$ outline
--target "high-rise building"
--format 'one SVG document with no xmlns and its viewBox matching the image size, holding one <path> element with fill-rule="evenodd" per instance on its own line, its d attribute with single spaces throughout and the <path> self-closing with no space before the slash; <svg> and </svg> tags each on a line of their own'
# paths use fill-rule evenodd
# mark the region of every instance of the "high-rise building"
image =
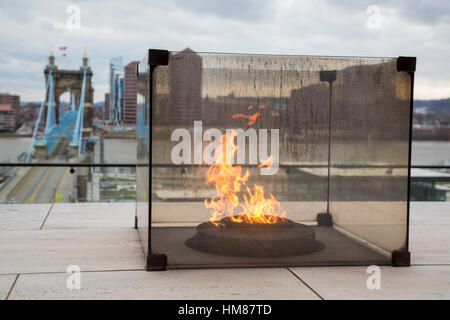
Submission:
<svg viewBox="0 0 450 320">
<path fill-rule="evenodd" d="M 10 105 L 12 104 L 0 104 L 0 132 L 12 132 L 15 130 L 16 122 L 16 113 L 15 109 Z"/>
<path fill-rule="evenodd" d="M 169 67 L 170 91 L 170 122 L 173 124 L 192 124 L 193 120 L 202 120 L 202 99 L 201 95 L 202 81 L 202 58 L 188 47 L 184 50 L 171 56 L 171 63 Z"/>
<path fill-rule="evenodd" d="M 109 106 L 110 114 L 109 119 L 118 123 L 122 123 L 123 119 L 123 96 L 124 68 L 123 63 L 121 57 L 111 58 L 110 65 L 110 102 Z"/>
<path fill-rule="evenodd" d="M 20 96 L 7 93 L 0 93 L 0 104 L 9 104 L 12 108 L 15 114 L 15 117 L 14 128 L 17 128 L 20 124 Z"/>
<path fill-rule="evenodd" d="M 105 93 L 104 110 L 103 119 L 105 120 L 109 120 L 110 118 L 110 95 L 109 93 Z"/>
<path fill-rule="evenodd" d="M 137 100 L 137 79 L 136 68 L 140 61 L 133 61 L 124 67 L 124 111 L 123 120 L 124 124 L 129 125 L 136 125 Z"/>
</svg>

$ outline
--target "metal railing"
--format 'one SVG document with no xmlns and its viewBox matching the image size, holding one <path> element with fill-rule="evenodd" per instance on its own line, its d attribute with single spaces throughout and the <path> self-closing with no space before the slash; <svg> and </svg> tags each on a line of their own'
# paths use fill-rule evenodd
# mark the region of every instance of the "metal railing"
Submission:
<svg viewBox="0 0 450 320">
<path fill-rule="evenodd" d="M 45 162 L 26 163 L 24 162 L 2 162 L 0 166 L 3 171 L 5 179 L 0 180 L 0 194 L 8 184 L 14 183 L 18 184 L 16 170 L 4 170 L 8 168 L 56 168 L 70 168 L 70 173 L 73 174 L 76 168 L 90 168 L 90 174 L 94 174 L 109 172 L 98 177 L 96 182 L 89 181 L 90 188 L 96 187 L 97 196 L 93 198 L 97 200 L 114 201 L 132 201 L 131 195 L 136 187 L 136 167 L 148 167 L 148 164 L 138 163 L 95 163 Z M 441 177 L 438 172 L 435 177 L 434 175 L 417 176 L 411 175 L 411 201 L 450 201 L 450 187 L 448 192 L 445 187 L 450 185 L 450 176 L 445 175 L 447 170 L 450 174 L 450 166 L 440 165 L 412 165 L 410 169 L 427 169 L 435 171 L 442 170 L 444 174 Z M 362 169 L 360 168 L 373 169 L 381 168 L 390 169 L 407 169 L 407 166 L 364 165 L 333 165 L 334 168 L 351 169 Z M 280 164 L 279 167 L 284 170 L 326 168 L 328 165 L 294 165 Z M 205 165 L 177 165 L 165 163 L 152 163 L 153 168 L 194 168 L 208 167 Z M 120 179 L 114 178 L 120 170 L 127 170 L 127 168 L 133 170 L 126 179 Z M 70 201 L 88 201 L 88 197 L 77 197 L 75 194 Z M 80 186 L 74 185 L 78 182 L 76 180 L 72 186 L 74 191 L 80 189 Z M 54 186 L 50 186 L 54 188 L 54 195 L 58 196 L 58 188 Z M 252 165 L 243 165 L 243 167 L 257 167 Z M 114 172 L 110 170 L 116 168 Z"/>
</svg>

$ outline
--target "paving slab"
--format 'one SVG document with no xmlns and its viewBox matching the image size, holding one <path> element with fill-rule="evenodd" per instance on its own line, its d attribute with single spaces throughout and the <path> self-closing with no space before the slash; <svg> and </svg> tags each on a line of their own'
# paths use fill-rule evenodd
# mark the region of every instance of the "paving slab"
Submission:
<svg viewBox="0 0 450 320">
<path fill-rule="evenodd" d="M 54 206 L 42 230 L 38 230 L 51 205 L 0 205 L 0 275 L 0 300 L 5 298 L 17 274 L 21 274 L 10 297 L 14 299 L 278 299 L 315 299 L 319 297 L 285 268 L 173 270 L 149 273 L 135 269 L 143 269 L 145 263 L 136 230 L 132 229 L 134 220 L 134 203 L 118 203 L 73 204 L 61 203 Z M 366 284 L 369 275 L 365 267 L 300 267 L 291 269 L 316 292 L 326 299 L 450 299 L 450 203 L 412 202 L 411 207 L 410 248 L 412 252 L 412 261 L 415 266 L 408 268 L 381 267 L 381 290 L 368 290 Z M 82 271 L 99 271 L 95 272 L 83 272 L 81 276 L 81 290 L 67 290 L 67 265 L 79 265 Z"/>
<path fill-rule="evenodd" d="M 410 225 L 410 241 L 411 261 L 413 265 L 425 265 L 446 264 L 450 266 L 450 226 L 446 225 L 425 225 L 421 226 L 415 225 Z"/>
<path fill-rule="evenodd" d="M 410 225 L 421 225 L 425 224 L 432 225 L 446 225 L 450 227 L 450 202 L 411 202 L 410 207 Z"/>
<path fill-rule="evenodd" d="M 53 207 L 49 216 L 44 226 L 44 229 L 83 228 L 112 228 L 117 227 L 130 228 L 134 228 L 135 212 L 136 203 L 56 203 Z"/>
<path fill-rule="evenodd" d="M 0 231 L 5 230 L 38 230 L 41 226 L 45 219 L 51 207 L 51 203 L 47 204 L 0 204 Z"/>
<path fill-rule="evenodd" d="M 0 300 L 5 300 L 13 284 L 16 277 L 16 275 L 0 275 Z"/>
<path fill-rule="evenodd" d="M 78 265 L 83 270 L 118 270 L 141 269 L 145 266 L 142 248 L 135 229 L 115 228 L 108 229 L 74 229 L 23 231 L 0 231 L 0 274 L 52 272 L 65 272 L 69 265 Z"/>
<path fill-rule="evenodd" d="M 380 283 L 380 289 L 373 289 L 371 290 L 367 288 L 367 280 L 372 274 L 367 272 L 367 267 L 330 267 L 308 268 L 291 268 L 297 275 L 325 299 L 403 299 L 407 300 L 412 299 L 450 299 L 450 267 L 446 266 L 414 266 L 407 268 L 380 267 L 381 280 Z"/>
<path fill-rule="evenodd" d="M 419 265 L 425 265 L 446 264 L 450 265 L 450 204 L 447 202 L 412 202 L 410 209 L 410 247 L 412 264 Z"/>
<path fill-rule="evenodd" d="M 161 272 L 130 271 L 81 273 L 81 290 L 68 290 L 66 284 L 68 274 L 21 275 L 9 299 L 235 299 L 239 300 L 254 299 L 319 299 L 316 295 L 286 269 L 282 268 L 266 268 L 264 269 L 221 269 L 199 270 L 181 270 Z"/>
</svg>

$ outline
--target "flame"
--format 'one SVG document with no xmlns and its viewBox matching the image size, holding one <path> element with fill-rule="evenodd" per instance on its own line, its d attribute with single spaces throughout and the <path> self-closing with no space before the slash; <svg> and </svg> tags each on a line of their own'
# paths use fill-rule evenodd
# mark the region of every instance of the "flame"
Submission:
<svg viewBox="0 0 450 320">
<path fill-rule="evenodd" d="M 246 118 L 248 119 L 248 123 L 247 123 L 249 126 L 255 123 L 257 119 L 261 116 L 261 114 L 260 112 L 256 112 L 256 113 L 250 116 L 242 114 L 235 114 L 231 117 L 234 119 L 241 118 Z"/>
<path fill-rule="evenodd" d="M 250 175 L 249 169 L 244 172 L 241 166 L 233 166 L 231 162 L 238 148 L 234 141 L 237 132 L 234 129 L 231 134 L 224 134 L 220 139 L 220 143 L 214 153 L 214 162 L 208 169 L 206 177 L 206 182 L 208 185 L 213 184 L 218 194 L 209 200 L 205 199 L 205 207 L 212 210 L 210 221 L 216 226 L 219 226 L 220 220 L 225 217 L 229 217 L 233 222 L 274 224 L 279 220 L 284 221 L 284 217 L 286 213 L 282 208 L 279 202 L 271 193 L 266 193 L 263 186 L 255 184 L 252 186 L 246 186 Z M 266 166 L 270 168 L 274 159 L 273 154 L 258 167 Z"/>
<path fill-rule="evenodd" d="M 265 109 L 266 106 L 262 104 L 257 107 L 260 109 Z M 249 110 L 253 108 L 252 104 L 251 106 L 250 104 L 247 110 Z"/>
<path fill-rule="evenodd" d="M 265 167 L 270 168 L 272 165 L 274 160 L 274 156 L 273 155 L 269 155 L 271 156 L 267 159 L 263 161 L 262 162 L 259 166 L 258 164 L 258 168 Z"/>
</svg>

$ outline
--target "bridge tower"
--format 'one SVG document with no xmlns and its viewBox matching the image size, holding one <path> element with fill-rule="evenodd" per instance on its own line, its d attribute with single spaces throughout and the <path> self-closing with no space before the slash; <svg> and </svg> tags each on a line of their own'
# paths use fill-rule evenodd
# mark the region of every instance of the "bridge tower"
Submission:
<svg viewBox="0 0 450 320">
<path fill-rule="evenodd" d="M 93 95 L 94 91 L 91 80 L 93 75 L 92 71 L 88 64 L 88 58 L 85 52 L 82 61 L 82 66 L 77 70 L 70 70 L 58 69 L 55 63 L 55 58 L 52 52 L 49 57 L 49 62 L 44 71 L 46 81 L 48 81 L 49 72 L 52 70 L 55 101 L 56 106 L 59 106 L 59 101 L 62 94 L 69 91 L 75 95 L 76 104 L 78 105 L 81 95 L 83 76 L 84 71 L 86 68 L 86 82 L 84 112 L 84 123 L 83 127 L 87 129 L 92 127 L 92 121 L 94 109 L 93 102 Z M 60 117 L 59 112 L 59 108 L 56 108 L 56 122 L 59 123 Z M 47 111 L 48 103 L 48 96 L 50 89 L 47 93 L 45 108 Z"/>
</svg>

